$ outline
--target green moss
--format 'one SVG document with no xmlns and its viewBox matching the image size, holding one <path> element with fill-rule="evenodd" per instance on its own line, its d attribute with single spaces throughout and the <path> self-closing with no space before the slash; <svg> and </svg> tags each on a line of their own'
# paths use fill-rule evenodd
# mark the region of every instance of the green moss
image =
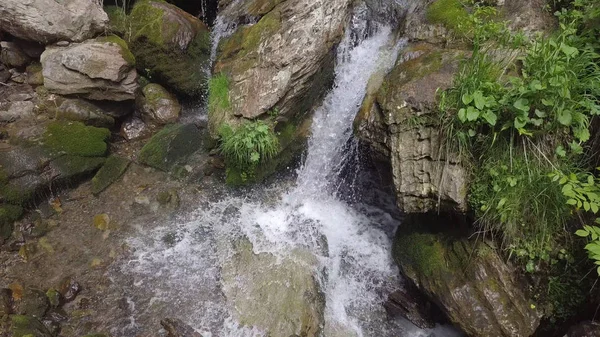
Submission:
<svg viewBox="0 0 600 337">
<path fill-rule="evenodd" d="M 152 1 L 146 0 L 144 1 L 137 1 L 130 15 L 133 35 L 132 40 L 135 40 L 142 37 L 152 43 L 161 46 L 166 42 L 163 36 L 163 18 L 164 12 L 159 8 L 152 6 Z"/>
<path fill-rule="evenodd" d="M 257 51 L 260 44 L 263 40 L 272 36 L 281 28 L 281 14 L 276 10 L 270 12 L 259 20 L 256 24 L 238 29 L 233 35 L 223 40 L 219 47 L 222 60 L 223 59 L 227 59 L 235 55 L 244 56 Z M 242 69 L 247 67 L 236 64 L 234 66 Z M 247 62 L 244 64 L 253 64 L 255 61 L 249 60 L 251 62 Z"/>
<path fill-rule="evenodd" d="M 46 296 L 51 306 L 55 308 L 59 306 L 60 304 L 60 293 L 55 289 L 51 288 L 46 291 Z"/>
<path fill-rule="evenodd" d="M 445 249 L 444 245 L 436 235 L 427 233 L 411 233 L 396 240 L 394 247 L 394 255 L 396 259 L 400 259 L 407 262 L 414 270 L 417 274 L 424 275 L 429 277 L 437 274 L 446 269 L 445 256 Z"/>
<path fill-rule="evenodd" d="M 42 139 L 43 145 L 52 152 L 57 153 L 63 153 L 69 155 L 88 157 L 100 157 L 105 155 L 107 151 L 107 141 L 110 136 L 109 129 L 92 127 L 79 122 L 51 122 L 48 126 L 46 131 Z"/>
<path fill-rule="evenodd" d="M 211 78 L 209 84 L 209 113 L 213 114 L 219 109 L 225 110 L 230 108 L 229 91 L 229 80 L 227 76 L 223 73 L 219 73 Z"/>
<path fill-rule="evenodd" d="M 426 14 L 427 18 L 431 23 L 442 24 L 447 28 L 461 34 L 465 33 L 464 23 L 468 22 L 468 13 L 463 4 L 460 0 L 437 0 L 428 7 Z"/>
<path fill-rule="evenodd" d="M 33 197 L 35 193 L 35 191 L 31 189 L 25 189 L 19 186 L 17 186 L 11 183 L 7 183 L 7 184 L 0 186 L 0 199 L 8 203 L 15 205 L 22 205 Z"/>
<path fill-rule="evenodd" d="M 25 337 L 29 336 L 40 337 L 51 337 L 52 335 L 43 324 L 39 320 L 34 317 L 22 315 L 11 315 L 12 335 L 10 336 L 17 337 Z"/>
<path fill-rule="evenodd" d="M 101 167 L 105 163 L 106 159 L 102 157 L 84 157 L 65 155 L 67 156 L 62 156 L 54 160 L 53 163 L 60 173 L 62 179 L 69 181 L 72 181 L 92 173 Z"/>
<path fill-rule="evenodd" d="M 130 163 L 131 162 L 127 159 L 115 156 L 110 156 L 102 167 L 97 173 L 92 180 L 92 194 L 98 194 L 104 190 L 109 186 L 120 178 L 126 170 Z"/>
<path fill-rule="evenodd" d="M 122 7 L 116 6 L 105 6 L 104 10 L 107 14 L 109 18 L 109 31 L 120 36 L 125 36 L 128 29 L 129 24 L 127 15 Z"/>
<path fill-rule="evenodd" d="M 133 54 L 129 49 L 128 43 L 116 35 L 110 35 L 108 36 L 100 37 L 95 40 L 102 42 L 114 43 L 120 47 L 120 52 L 124 60 L 130 65 L 135 66 L 136 64 L 135 56 Z"/>
</svg>

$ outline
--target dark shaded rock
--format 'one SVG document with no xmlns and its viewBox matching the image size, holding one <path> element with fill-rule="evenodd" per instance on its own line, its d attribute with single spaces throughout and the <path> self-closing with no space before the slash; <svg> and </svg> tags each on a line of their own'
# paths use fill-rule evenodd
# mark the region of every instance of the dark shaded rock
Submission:
<svg viewBox="0 0 600 337">
<path fill-rule="evenodd" d="M 23 212 L 23 208 L 20 206 L 0 203 L 0 241 L 7 239 L 11 236 L 13 230 L 13 226 L 14 222 L 18 220 L 22 216 Z"/>
<path fill-rule="evenodd" d="M 11 331 L 13 337 L 53 337 L 44 324 L 36 318 L 31 316 L 21 315 L 11 315 Z"/>
<path fill-rule="evenodd" d="M 173 124 L 167 126 L 151 138 L 149 142 L 142 148 L 138 158 L 141 163 L 165 171 L 169 171 L 177 165 L 184 163 L 187 158 L 201 148 L 202 142 L 202 138 L 200 132 L 196 126 L 192 124 Z"/>
<path fill-rule="evenodd" d="M 177 190 L 172 189 L 167 191 L 162 191 L 157 194 L 157 200 L 161 206 L 162 206 L 169 209 L 174 210 L 178 209 L 180 205 L 180 198 L 178 193 Z"/>
<path fill-rule="evenodd" d="M 205 89 L 206 77 L 205 69 L 210 60 L 210 40 L 209 31 L 205 24 L 195 17 L 170 4 L 160 1 L 145 0 L 136 2 L 130 16 L 132 33 L 130 44 L 137 61 L 137 66 L 140 71 L 147 71 L 150 78 L 159 82 L 180 95 L 193 96 L 200 96 Z"/>
<path fill-rule="evenodd" d="M 21 300 L 15 303 L 15 310 L 17 314 L 24 315 L 33 316 L 41 319 L 45 314 L 49 308 L 50 304 L 48 299 L 43 291 L 36 289 L 28 288 L 24 290 Z"/>
<path fill-rule="evenodd" d="M 587 321 L 578 324 L 569 329 L 568 333 L 563 337 L 600 337 L 600 324 L 595 322 Z"/>
<path fill-rule="evenodd" d="M 0 318 L 12 314 L 13 312 L 12 303 L 13 305 L 12 293 L 11 289 L 3 288 L 1 289 L 0 290 Z"/>
<path fill-rule="evenodd" d="M 10 79 L 12 75 L 9 71 L 4 65 L 0 64 L 0 82 L 3 83 L 7 83 Z"/>
<path fill-rule="evenodd" d="M 383 304 L 389 316 L 397 316 L 405 318 L 416 326 L 423 329 L 434 327 L 441 317 L 435 317 L 434 314 L 431 303 L 426 299 L 416 290 L 410 291 L 405 288 L 402 288 L 390 294 L 387 301 Z"/>
<path fill-rule="evenodd" d="M 14 41 L 26 55 L 33 59 L 38 59 L 41 55 L 43 52 L 45 48 L 43 44 L 37 42 L 24 40 L 20 39 L 15 39 Z"/>
<path fill-rule="evenodd" d="M 16 43 L 12 42 L 2 41 L 0 44 L 0 61 L 4 64 L 9 67 L 20 68 L 25 67 L 31 60 L 29 56 L 23 51 L 21 49 Z"/>
<path fill-rule="evenodd" d="M 162 319 L 160 323 L 163 328 L 167 331 L 167 337 L 203 337 L 199 333 L 195 332 L 195 330 L 178 319 L 166 318 L 168 319 Z"/>
<path fill-rule="evenodd" d="M 128 159 L 123 158 L 115 156 L 110 156 L 104 164 L 92 179 L 92 193 L 96 195 L 105 190 L 109 186 L 120 178 L 129 166 L 130 162 Z"/>
<path fill-rule="evenodd" d="M 24 118 L 30 118 L 34 117 L 34 110 L 35 106 L 33 102 L 29 101 L 17 101 L 11 103 L 7 111 L 0 111 L 0 122 L 5 122 L 9 123 Z"/>
<path fill-rule="evenodd" d="M 62 297 L 64 303 L 68 303 L 74 300 L 79 293 L 82 289 L 80 284 L 72 277 L 67 277 L 62 281 L 58 290 Z"/>
<path fill-rule="evenodd" d="M 164 88 L 157 84 L 152 83 L 145 86 L 136 98 L 136 106 L 142 118 L 146 123 L 159 125 L 163 125 L 176 122 L 178 120 L 181 110 L 181 106 L 175 96 L 170 93 Z"/>
<path fill-rule="evenodd" d="M 126 120 L 122 123 L 120 131 L 120 135 L 127 140 L 136 140 L 146 138 L 152 135 L 152 128 L 145 123 L 142 119 L 136 116 L 132 116 Z"/>
<path fill-rule="evenodd" d="M 403 274 L 438 306 L 451 321 L 471 336 L 489 336 L 524 337 L 532 335 L 539 325 L 540 316 L 532 299 L 527 294 L 527 285 L 517 278 L 516 268 L 505 262 L 492 245 L 482 240 L 471 240 L 456 238 L 449 234 L 439 233 L 434 229 L 455 227 L 450 217 L 431 214 L 415 214 L 407 217 L 403 223 L 403 230 L 398 231 L 393 245 L 393 255 Z"/>
<path fill-rule="evenodd" d="M 57 117 L 60 119 L 83 122 L 87 125 L 102 127 L 113 127 L 115 122 L 114 118 L 106 114 L 102 109 L 90 102 L 80 99 L 65 99 L 57 110 Z"/>
</svg>

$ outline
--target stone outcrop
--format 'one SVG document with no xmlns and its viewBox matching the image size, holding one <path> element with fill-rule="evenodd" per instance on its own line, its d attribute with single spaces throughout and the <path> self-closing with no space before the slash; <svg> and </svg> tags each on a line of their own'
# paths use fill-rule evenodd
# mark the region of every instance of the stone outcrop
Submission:
<svg viewBox="0 0 600 337">
<path fill-rule="evenodd" d="M 196 97 L 201 95 L 205 88 L 207 69 L 210 59 L 210 34 L 205 24 L 197 18 L 166 2 L 160 1 L 144 0 L 136 2 L 129 17 L 131 29 L 130 47 L 136 58 L 138 69 L 147 73 L 152 80 L 160 83 L 175 91 L 177 94 Z"/>
<path fill-rule="evenodd" d="M 179 117 L 181 110 L 181 106 L 175 96 L 170 93 L 163 87 L 157 84 L 150 83 L 144 87 L 136 98 L 136 108 L 145 122 L 150 124 L 159 125 L 163 125 L 176 122 Z"/>
<path fill-rule="evenodd" d="M 517 278 L 516 270 L 509 264 L 505 263 L 491 243 L 482 240 L 458 238 L 435 230 L 435 228 L 446 229 L 453 227 L 449 218 L 432 215 L 415 215 L 407 218 L 403 224 L 407 231 L 400 230 L 395 239 L 393 253 L 395 259 L 405 276 L 438 305 L 451 321 L 471 336 L 488 336 L 527 337 L 534 333 L 539 324 L 540 318 L 534 303 L 523 289 L 528 289 Z"/>
<path fill-rule="evenodd" d="M 200 132 L 196 126 L 192 124 L 171 124 L 164 128 L 150 139 L 140 152 L 138 159 L 141 163 L 163 171 L 170 171 L 175 169 L 200 148 L 202 144 L 202 138 Z"/>
<path fill-rule="evenodd" d="M 62 40 L 73 41 L 81 41 L 91 38 L 104 31 L 108 23 L 108 16 L 95 1 L 85 0 L 67 0 L 63 1 L 47 0 L 2 0 L 0 4 L 0 31 L 5 31 L 14 36 L 27 40 L 35 41 L 47 44 Z"/>
<path fill-rule="evenodd" d="M 447 139 L 440 127 L 440 120 L 437 115 L 437 92 L 449 87 L 458 68 L 460 59 L 464 55 L 461 51 L 431 49 L 425 46 L 417 46 L 406 49 L 392 72 L 383 80 L 372 79 L 362 107 L 355 121 L 355 133 L 391 163 L 398 204 L 401 209 L 408 213 L 422 213 L 438 209 L 466 211 L 467 174 L 463 166 L 462 158 L 452 151 L 451 140 Z"/>
<path fill-rule="evenodd" d="M 220 43 L 214 73 L 227 77 L 226 102 L 211 102 L 210 121 L 211 131 L 215 132 L 222 123 L 238 124 L 241 118 L 252 119 L 266 115 L 268 111 L 277 108 L 279 116 L 289 119 L 296 117 L 307 112 L 328 86 L 333 77 L 334 46 L 341 40 L 351 1 L 345 0 L 327 1 L 323 0 L 279 1 L 243 1 L 243 6 L 254 6 L 261 3 L 257 13 L 264 14 L 256 24 L 239 27 L 234 34 Z"/>
<path fill-rule="evenodd" d="M 138 76 L 135 67 L 135 59 L 127 47 L 127 43 L 115 36 L 108 36 L 86 41 L 79 44 L 72 44 L 66 47 L 52 46 L 47 48 L 41 56 L 41 61 L 43 69 L 44 85 L 51 92 L 62 95 L 72 95 L 76 94 L 82 97 L 95 100 L 103 100 L 120 101 L 134 99 L 134 93 L 138 87 L 137 80 Z"/>
<path fill-rule="evenodd" d="M 600 325 L 596 322 L 589 321 L 585 321 L 578 324 L 570 328 L 566 335 L 563 337 L 600 337 Z"/>
</svg>

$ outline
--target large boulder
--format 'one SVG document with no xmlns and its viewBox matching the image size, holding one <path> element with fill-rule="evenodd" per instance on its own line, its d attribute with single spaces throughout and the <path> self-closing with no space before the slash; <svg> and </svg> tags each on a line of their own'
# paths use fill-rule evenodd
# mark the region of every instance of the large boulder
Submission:
<svg viewBox="0 0 600 337">
<path fill-rule="evenodd" d="M 144 0 L 136 2 L 129 17 L 131 28 L 131 36 L 130 41 L 131 49 L 137 60 L 138 69 L 146 72 L 151 79 L 165 85 L 179 94 L 189 96 L 198 96 L 202 94 L 205 88 L 207 69 L 210 62 L 210 34 L 208 28 L 197 18 L 172 5 L 162 1 Z"/>
<path fill-rule="evenodd" d="M 463 212 L 467 210 L 467 173 L 463 166 L 463 158 L 453 151 L 452 140 L 447 138 L 440 126 L 438 115 L 437 92 L 449 87 L 459 66 L 459 61 L 464 54 L 460 51 L 430 49 L 424 46 L 416 46 L 406 50 L 391 73 L 383 80 L 371 79 L 363 105 L 355 121 L 355 133 L 383 157 L 389 159 L 392 168 L 398 206 L 407 213 L 421 213 L 441 209 Z"/>
<path fill-rule="evenodd" d="M 405 220 L 394 241 L 393 255 L 403 274 L 440 307 L 451 321 L 471 336 L 490 336 L 523 337 L 531 336 L 539 325 L 540 316 L 534 303 L 527 293 L 527 285 L 517 278 L 516 269 L 505 261 L 497 252 L 493 245 L 483 240 L 458 238 L 438 230 L 456 227 L 451 218 L 437 215 L 411 215 Z"/>
<path fill-rule="evenodd" d="M 139 162 L 163 171 L 170 171 L 185 164 L 186 159 L 200 149 L 202 144 L 202 137 L 198 128 L 192 124 L 172 124 L 167 126 L 151 138 L 148 142 L 141 150 L 138 157 Z"/>
<path fill-rule="evenodd" d="M 62 1 L 48 0 L 1 0 L 0 5 L 0 30 L 8 32 L 12 35 L 23 39 L 36 41 L 46 44 L 61 40 L 76 41 L 81 41 L 91 38 L 104 31 L 108 23 L 108 17 L 96 1 L 86 0 L 66 0 Z"/>
<path fill-rule="evenodd" d="M 79 44 L 73 44 L 65 47 L 53 46 L 47 48 L 41 56 L 41 61 L 43 69 L 44 85 L 51 92 L 62 95 L 72 95 L 76 94 L 82 97 L 95 100 L 103 100 L 120 101 L 134 99 L 134 93 L 138 87 L 137 80 L 138 76 L 135 67 L 135 59 L 129 50 L 125 41 L 115 36 L 109 36 L 86 41 Z"/>
<path fill-rule="evenodd" d="M 30 58 L 16 43 L 12 42 L 2 41 L 0 44 L 0 62 L 4 64 L 9 67 L 21 68 L 27 65 L 31 60 Z"/>
<path fill-rule="evenodd" d="M 324 322 L 325 301 L 314 275 L 317 259 L 310 252 L 299 249 L 290 252 L 290 257 L 280 258 L 269 253 L 254 253 L 252 244 L 246 239 L 240 239 L 235 245 L 235 253 L 225 263 L 222 269 L 223 291 L 237 321 L 242 325 L 256 328 L 270 336 L 300 336 L 315 337 L 320 335 Z"/>
<path fill-rule="evenodd" d="M 137 97 L 136 100 L 136 107 L 142 118 L 146 123 L 158 125 L 163 125 L 176 122 L 178 119 L 182 108 L 175 96 L 170 93 L 163 87 L 157 84 L 152 83 L 145 86 Z"/>
</svg>

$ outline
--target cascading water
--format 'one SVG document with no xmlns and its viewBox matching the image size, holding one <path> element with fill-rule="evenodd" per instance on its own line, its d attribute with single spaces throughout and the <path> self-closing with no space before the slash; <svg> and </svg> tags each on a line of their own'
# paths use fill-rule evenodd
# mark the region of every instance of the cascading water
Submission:
<svg viewBox="0 0 600 337">
<path fill-rule="evenodd" d="M 278 258 L 273 263 L 289 260 L 293 251 L 299 249 L 310 252 L 317 262 L 310 271 L 317 280 L 325 299 L 323 336 L 450 336 L 455 334 L 444 328 L 428 331 L 420 330 L 402 320 L 388 320 L 382 305 L 385 296 L 400 284 L 399 273 L 391 258 L 391 237 L 399 222 L 394 215 L 361 201 L 348 203 L 337 195 L 340 171 L 353 151 L 351 124 L 364 96 L 369 78 L 374 74 L 387 72 L 394 64 L 402 42 L 397 42 L 389 28 L 380 27 L 370 36 L 350 30 L 339 47 L 334 86 L 315 113 L 305 162 L 298 171 L 296 182 L 291 188 L 281 181 L 241 196 L 229 196 L 208 205 L 191 216 L 189 220 L 176 225 L 170 224 L 148 232 L 140 228 L 140 235 L 128 241 L 134 252 L 129 262 L 121 267 L 119 272 L 132 278 L 131 284 L 122 291 L 129 297 L 128 304 L 137 308 L 115 335 L 133 335 L 140 332 L 135 319 L 154 316 L 174 316 L 182 319 L 206 336 L 265 336 L 265 331 L 244 326 L 236 318 L 237 307 L 229 302 L 225 291 L 233 286 L 248 290 L 243 277 L 226 278 L 223 274 L 235 251 L 235 242 L 243 238 L 249 241 L 255 254 L 267 253 Z M 270 270 L 260 270 L 267 276 Z"/>
</svg>

